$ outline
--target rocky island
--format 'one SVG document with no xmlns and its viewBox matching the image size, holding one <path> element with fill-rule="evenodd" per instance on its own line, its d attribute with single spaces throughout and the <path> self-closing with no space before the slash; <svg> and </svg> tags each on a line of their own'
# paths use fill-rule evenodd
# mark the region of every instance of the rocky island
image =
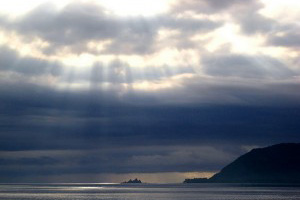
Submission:
<svg viewBox="0 0 300 200">
<path fill-rule="evenodd" d="M 132 180 L 131 178 L 129 181 L 121 182 L 124 183 L 142 183 L 142 181 L 136 178 Z"/>
</svg>

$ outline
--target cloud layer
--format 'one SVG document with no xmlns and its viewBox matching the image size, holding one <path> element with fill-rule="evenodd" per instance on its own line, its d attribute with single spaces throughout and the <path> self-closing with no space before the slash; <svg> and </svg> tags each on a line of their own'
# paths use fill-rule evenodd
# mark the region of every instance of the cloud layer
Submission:
<svg viewBox="0 0 300 200">
<path fill-rule="evenodd" d="M 256 0 L 196 0 L 179 0 L 171 2 L 167 11 L 148 16 L 137 15 L 123 16 L 98 3 L 73 1 L 61 9 L 50 3 L 38 5 L 22 15 L 13 17 L 8 14 L 0 14 L 0 169 L 1 181 L 11 182 L 31 179 L 41 181 L 56 180 L 57 176 L 72 176 L 79 181 L 84 179 L 82 174 L 97 175 L 138 173 L 215 172 L 236 157 L 254 146 L 261 146 L 282 142 L 296 142 L 300 140 L 299 131 L 300 110 L 299 76 L 299 22 L 292 16 L 287 20 L 280 20 L 278 13 L 266 14 L 265 9 L 272 7 L 267 2 Z"/>
</svg>

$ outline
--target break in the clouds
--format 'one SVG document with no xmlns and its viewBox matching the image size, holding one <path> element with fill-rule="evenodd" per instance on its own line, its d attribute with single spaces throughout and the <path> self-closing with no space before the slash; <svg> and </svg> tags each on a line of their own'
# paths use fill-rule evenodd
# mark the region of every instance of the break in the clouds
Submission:
<svg viewBox="0 0 300 200">
<path fill-rule="evenodd" d="M 238 156 L 254 147 L 283 142 L 299 141 L 300 100 L 299 39 L 299 13 L 291 11 L 299 7 L 299 3 L 289 0 L 279 4 L 268 0 L 189 0 L 163 1 L 159 4 L 148 1 L 80 1 L 57 1 L 25 4 L 14 0 L 0 8 L 0 176 L 2 182 L 30 182 L 57 181 L 62 182 L 99 181 L 111 182 L 141 176 L 151 181 L 162 182 L 179 181 L 185 177 L 210 176 Z M 290 8 L 291 12 L 283 12 L 282 8 Z"/>
</svg>

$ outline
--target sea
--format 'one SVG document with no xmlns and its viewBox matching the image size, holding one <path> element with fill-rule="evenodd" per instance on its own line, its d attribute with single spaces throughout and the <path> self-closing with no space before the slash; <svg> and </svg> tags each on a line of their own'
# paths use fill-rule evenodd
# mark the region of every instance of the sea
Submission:
<svg viewBox="0 0 300 200">
<path fill-rule="evenodd" d="M 0 184 L 0 199 L 7 200 L 300 200 L 300 185 L 250 184 L 215 184 L 211 183 L 207 184 L 203 183 L 197 184 L 98 184 L 95 183 L 91 184 Z"/>
</svg>

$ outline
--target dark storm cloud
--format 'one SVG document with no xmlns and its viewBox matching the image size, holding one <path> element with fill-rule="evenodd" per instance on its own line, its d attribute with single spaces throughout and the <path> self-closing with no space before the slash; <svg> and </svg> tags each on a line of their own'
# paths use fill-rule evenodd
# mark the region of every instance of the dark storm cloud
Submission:
<svg viewBox="0 0 300 200">
<path fill-rule="evenodd" d="M 45 165 L 51 165 L 56 164 L 59 162 L 55 159 L 50 157 L 47 157 L 43 156 L 45 157 L 31 158 L 21 158 L 17 159 L 5 158 L 6 159 L 1 158 L 0 161 L 0 166 L 4 166 L 19 165 L 25 166 L 32 165 L 42 166 Z"/>
<path fill-rule="evenodd" d="M 235 54 L 224 54 L 222 55 L 216 54 L 210 55 L 204 57 L 202 61 L 204 72 L 210 75 L 215 76 L 219 76 L 224 77 L 231 76 L 249 78 L 264 78 L 285 79 L 298 75 L 287 67 L 285 64 L 278 60 L 274 58 L 266 56 L 250 56 Z"/>
<path fill-rule="evenodd" d="M 10 179 L 14 177 L 45 175 L 53 175 L 91 173 L 110 173 L 159 172 L 216 171 L 245 151 L 237 149 L 242 145 L 267 145 L 279 142 L 297 141 L 300 139 L 298 134 L 299 126 L 299 108 L 249 107 L 220 106 L 208 107 L 146 107 L 109 108 L 106 113 L 97 113 L 90 111 L 89 115 L 80 120 L 80 115 L 67 118 L 64 110 L 42 119 L 42 111 L 34 117 L 35 112 L 23 113 L 23 117 L 11 119 L 19 122 L 12 130 L 6 122 L 6 126 L 1 125 L 1 131 L 8 134 L 1 134 L 1 140 L 5 144 L 11 144 L 10 148 L 6 149 L 7 145 L 1 146 L 3 159 L 0 163 L 2 177 Z M 17 159 L 6 153 L 2 150 L 19 150 Z M 34 155 L 25 151 L 31 149 L 39 150 L 43 149 L 54 150 L 47 153 L 36 151 Z M 35 129 L 24 132 L 24 127 L 28 128 L 30 124 Z M 22 169 L 15 167 L 16 163 L 22 164 Z M 66 149 L 67 154 L 62 150 L 55 153 L 59 149 Z M 68 124 L 73 125 L 73 129 L 68 128 Z M 22 134 L 15 132 L 22 129 Z M 42 167 L 36 163 L 44 163 Z M 14 138 L 14 143 L 8 143 Z M 29 159 L 33 163 L 26 163 Z M 44 159 L 43 155 L 50 158 Z"/>
<path fill-rule="evenodd" d="M 160 97 L 145 93 L 132 92 L 120 98 L 117 93 L 94 90 L 85 92 L 75 91 L 62 91 L 58 92 L 52 89 L 33 85 L 1 84 L 1 124 L 0 128 L 2 144 L 0 148 L 4 150 L 57 149 L 87 149 L 112 146 L 143 145 L 189 144 L 216 143 L 216 138 L 223 143 L 228 142 L 247 143 L 261 141 L 270 141 L 271 134 L 275 132 L 274 141 L 286 138 L 287 134 L 297 139 L 298 126 L 295 122 L 300 118 L 296 111 L 299 96 L 297 92 L 298 84 L 283 87 L 282 84 L 270 86 L 265 85 L 263 89 L 247 86 L 243 87 L 239 86 L 211 83 L 213 84 L 200 87 L 198 80 L 195 84 L 190 83 L 185 86 L 190 92 L 186 89 L 175 91 L 166 91 Z M 269 105 L 270 109 L 263 109 L 256 105 Z M 241 107 L 229 106 L 225 104 L 236 104 L 240 103 Z M 294 106 L 293 110 L 278 107 L 278 105 L 285 107 Z M 290 119 L 285 119 L 282 115 L 290 114 Z M 208 107 L 204 105 L 209 103 L 213 104 Z M 179 103 L 184 99 L 187 103 Z M 176 102 L 168 101 L 173 98 Z M 218 106 L 212 106 L 215 104 L 222 104 Z M 249 106 L 241 106 L 249 103 Z M 273 123 L 275 119 L 279 123 Z M 291 127 L 288 131 L 286 127 Z M 202 99 L 204 95 L 206 99 Z"/>
<path fill-rule="evenodd" d="M 218 170 L 223 165 L 229 162 L 242 152 L 246 152 L 243 148 L 238 148 L 233 151 L 229 148 L 225 148 L 205 146 L 196 147 L 188 146 L 170 146 L 166 147 L 158 146 L 151 146 L 147 147 L 125 147 L 110 149 L 112 148 L 105 149 L 82 151 L 31 151 L 9 152 L 0 152 L 3 158 L 0 162 L 0 174 L 3 182 L 11 182 L 14 180 L 23 180 L 27 177 L 31 177 L 30 182 L 34 182 L 39 177 L 71 175 L 78 181 L 90 181 L 86 179 L 79 178 L 80 174 L 101 174 L 112 173 L 116 174 L 125 173 L 143 173 L 174 172 L 199 171 L 199 169 L 213 172 Z M 22 168 L 18 167 L 21 163 Z"/>
<path fill-rule="evenodd" d="M 239 85 L 231 84 L 225 85 L 223 80 L 219 85 L 215 82 L 210 83 L 196 79 L 187 81 L 182 89 L 165 91 L 161 94 L 141 93 L 134 91 L 121 97 L 110 90 L 106 92 L 93 88 L 89 91 L 58 91 L 49 87 L 32 84 L 13 84 L 2 81 L 0 85 L 0 125 L 1 157 L 0 164 L 2 181 L 22 180 L 24 176 L 32 177 L 71 174 L 76 175 L 84 173 L 126 173 L 206 171 L 217 170 L 245 151 L 239 150 L 243 145 L 266 145 L 280 142 L 299 141 L 299 130 L 300 108 L 297 93 L 300 84 L 286 85 L 282 83 L 274 84 L 270 88 L 258 89 L 250 84 L 243 87 Z M 226 101 L 227 96 L 243 101 L 249 102 L 249 106 L 235 104 L 230 106 Z M 214 103 L 217 99 L 224 104 L 218 106 Z M 210 98 L 203 104 L 202 97 Z M 184 99 L 187 103 L 177 103 Z M 19 155 L 13 157 L 9 153 Z M 273 105 L 276 100 L 279 105 Z M 262 106 L 256 105 L 262 102 Z"/>
</svg>

